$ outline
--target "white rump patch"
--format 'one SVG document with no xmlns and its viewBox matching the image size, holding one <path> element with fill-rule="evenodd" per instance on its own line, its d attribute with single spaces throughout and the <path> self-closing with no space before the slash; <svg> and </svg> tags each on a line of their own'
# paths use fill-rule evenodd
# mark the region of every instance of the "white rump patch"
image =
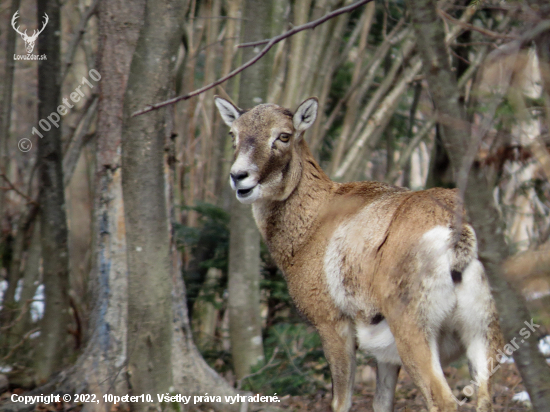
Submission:
<svg viewBox="0 0 550 412">
<path fill-rule="evenodd" d="M 454 257 L 453 251 L 450 246 L 451 232 L 449 228 L 441 226 L 436 226 L 423 235 L 418 246 L 418 269 L 423 273 L 422 278 L 422 287 L 424 295 L 427 299 L 422 303 L 423 314 L 425 318 L 426 326 L 434 332 L 438 330 L 447 317 L 451 314 L 456 305 L 456 296 L 454 290 L 454 286 L 451 274 L 451 264 Z"/>
</svg>

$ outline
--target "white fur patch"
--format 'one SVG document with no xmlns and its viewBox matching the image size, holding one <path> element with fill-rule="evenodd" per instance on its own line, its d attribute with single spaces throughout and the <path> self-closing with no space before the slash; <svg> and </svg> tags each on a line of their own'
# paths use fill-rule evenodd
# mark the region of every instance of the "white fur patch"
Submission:
<svg viewBox="0 0 550 412">
<path fill-rule="evenodd" d="M 239 182 L 239 188 L 244 188 L 253 186 L 257 184 L 257 179 L 258 169 L 257 165 L 253 162 L 252 157 L 253 151 L 251 147 L 248 151 L 244 152 L 240 151 L 237 157 L 231 168 L 230 173 L 235 174 L 244 172 L 248 172 L 248 177 L 245 179 Z M 235 191 L 235 186 L 233 181 L 231 179 L 231 186 Z"/>
<path fill-rule="evenodd" d="M 360 291 L 347 291 L 344 280 L 344 276 L 367 278 L 371 276 L 373 270 L 372 266 L 377 248 L 383 241 L 390 214 L 387 219 L 378 218 L 377 212 L 381 207 L 390 210 L 394 206 L 390 201 L 383 199 L 371 203 L 360 210 L 356 215 L 340 224 L 334 232 L 328 243 L 324 259 L 325 274 L 329 292 L 337 307 L 350 316 L 354 317 L 359 310 L 369 313 L 376 310 L 371 303 L 365 287 Z M 373 216 L 377 216 L 374 220 Z"/>
<path fill-rule="evenodd" d="M 489 316 L 492 305 L 491 299 L 491 295 L 488 283 L 484 277 L 484 268 L 476 258 L 465 269 L 462 276 L 462 281 L 455 289 L 458 303 L 455 315 L 455 322 L 461 334 L 463 343 L 466 348 L 466 353 L 475 374 L 474 379 L 478 377 L 483 381 L 488 375 L 487 351 L 488 343 L 486 340 L 486 331 L 490 321 Z"/>
<path fill-rule="evenodd" d="M 394 337 L 386 320 L 382 320 L 381 322 L 375 325 L 369 325 L 358 322 L 356 325 L 357 333 L 357 337 L 360 349 L 372 354 L 378 361 L 383 362 L 401 365 L 401 360 L 398 353 Z"/>
<path fill-rule="evenodd" d="M 456 315 L 458 323 L 462 326 L 461 334 L 469 341 L 477 335 L 484 335 L 488 321 L 486 313 L 491 304 L 491 297 L 488 283 L 483 279 L 484 273 L 483 265 L 475 258 L 464 270 L 462 276 L 462 282 L 455 287 L 455 291 L 458 305 Z"/>
<path fill-rule="evenodd" d="M 230 184 L 233 190 L 237 191 L 236 196 L 240 203 L 250 204 L 257 200 L 262 195 L 262 189 L 260 184 L 258 184 L 258 167 L 252 160 L 252 148 L 246 152 L 240 152 L 232 166 L 230 173 L 236 175 L 245 172 L 249 175 L 245 178 L 236 182 L 230 177 Z M 238 190 L 247 190 L 253 189 L 244 196 L 239 195 Z"/>
<path fill-rule="evenodd" d="M 450 247 L 450 241 L 451 231 L 448 227 L 436 226 L 423 235 L 418 246 L 418 264 L 419 270 L 425 274 L 422 278 L 422 288 L 427 300 L 422 303 L 423 314 L 425 318 L 426 327 L 435 334 L 440 328 L 442 324 L 451 313 L 456 305 L 456 297 L 454 291 L 454 286 L 451 275 L 451 264 L 453 257 L 453 252 Z"/>
<path fill-rule="evenodd" d="M 342 264 L 342 255 L 349 253 L 346 249 L 346 240 L 348 235 L 347 230 L 347 225 L 343 223 L 335 232 L 327 247 L 324 262 L 325 274 L 329 292 L 337 307 L 345 313 L 354 317 L 359 309 L 355 300 L 345 289 Z"/>
</svg>

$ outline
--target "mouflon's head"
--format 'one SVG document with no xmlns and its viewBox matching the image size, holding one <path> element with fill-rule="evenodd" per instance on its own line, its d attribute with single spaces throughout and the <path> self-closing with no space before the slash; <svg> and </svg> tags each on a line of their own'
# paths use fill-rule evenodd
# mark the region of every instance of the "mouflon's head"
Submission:
<svg viewBox="0 0 550 412">
<path fill-rule="evenodd" d="M 250 204 L 259 199 L 280 200 L 286 199 L 295 188 L 300 178 L 302 169 L 300 152 L 303 144 L 303 134 L 315 121 L 318 108 L 318 101 L 315 97 L 305 100 L 294 113 L 287 109 L 274 104 L 261 104 L 249 110 L 243 111 L 227 100 L 216 96 L 215 103 L 224 121 L 230 128 L 230 134 L 233 140 L 234 154 L 234 161 L 230 171 L 230 185 L 236 192 L 236 197 L 241 203 Z"/>
</svg>

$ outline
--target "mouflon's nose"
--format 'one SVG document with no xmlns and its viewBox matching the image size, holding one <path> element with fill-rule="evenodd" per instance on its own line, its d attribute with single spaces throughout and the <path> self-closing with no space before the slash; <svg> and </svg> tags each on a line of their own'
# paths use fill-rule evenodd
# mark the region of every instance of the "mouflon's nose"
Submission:
<svg viewBox="0 0 550 412">
<path fill-rule="evenodd" d="M 245 171 L 243 172 L 230 173 L 231 178 L 234 183 L 235 184 L 236 184 L 245 179 L 249 176 L 248 172 Z"/>
</svg>

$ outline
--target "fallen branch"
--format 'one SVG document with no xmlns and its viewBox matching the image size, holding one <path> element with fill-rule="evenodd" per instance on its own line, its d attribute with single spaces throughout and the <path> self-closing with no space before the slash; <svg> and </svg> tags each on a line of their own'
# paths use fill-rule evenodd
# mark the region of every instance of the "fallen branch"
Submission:
<svg viewBox="0 0 550 412">
<path fill-rule="evenodd" d="M 274 45 L 287 38 L 297 33 L 308 29 L 312 29 L 325 22 L 337 16 L 351 11 L 374 0 L 361 0 L 357 2 L 333 11 L 318 19 L 303 25 L 297 26 L 278 36 L 274 37 L 269 40 L 263 40 L 259 42 L 243 44 L 241 47 L 249 46 L 255 44 L 263 44 L 267 41 L 266 46 L 253 58 L 227 75 L 211 83 L 188 94 L 176 97 L 163 102 L 147 106 L 143 109 L 133 113 L 132 117 L 138 116 L 149 112 L 190 98 L 203 93 L 230 79 L 255 63 L 269 51 Z"/>
</svg>

